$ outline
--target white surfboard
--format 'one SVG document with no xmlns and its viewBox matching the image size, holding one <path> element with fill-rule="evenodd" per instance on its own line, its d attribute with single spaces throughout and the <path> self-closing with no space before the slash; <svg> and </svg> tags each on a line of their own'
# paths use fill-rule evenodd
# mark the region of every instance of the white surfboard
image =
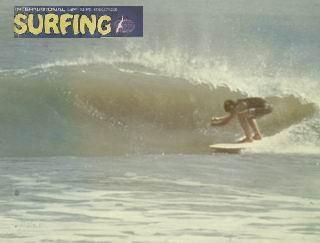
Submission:
<svg viewBox="0 0 320 243">
<path fill-rule="evenodd" d="M 242 150 L 247 148 L 252 147 L 253 143 L 222 143 L 220 144 L 213 144 L 209 146 L 214 152 L 221 153 L 240 153 L 241 151 Z"/>
</svg>

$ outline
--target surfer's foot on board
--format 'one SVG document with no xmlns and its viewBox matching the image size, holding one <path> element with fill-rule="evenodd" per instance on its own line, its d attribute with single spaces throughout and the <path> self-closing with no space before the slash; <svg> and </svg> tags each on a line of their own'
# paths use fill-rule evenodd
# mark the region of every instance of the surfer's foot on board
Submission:
<svg viewBox="0 0 320 243">
<path fill-rule="evenodd" d="M 262 138 L 261 134 L 255 134 L 252 138 L 252 139 L 257 140 L 261 140 Z"/>
<path fill-rule="evenodd" d="M 237 143 L 245 143 L 252 142 L 256 140 L 260 140 L 262 139 L 262 135 L 258 133 L 255 134 L 251 137 L 250 138 L 244 137 L 240 138 L 242 139 L 237 140 Z"/>
<path fill-rule="evenodd" d="M 251 138 L 249 138 L 245 137 L 237 141 L 237 143 L 249 143 L 255 141 Z"/>
</svg>

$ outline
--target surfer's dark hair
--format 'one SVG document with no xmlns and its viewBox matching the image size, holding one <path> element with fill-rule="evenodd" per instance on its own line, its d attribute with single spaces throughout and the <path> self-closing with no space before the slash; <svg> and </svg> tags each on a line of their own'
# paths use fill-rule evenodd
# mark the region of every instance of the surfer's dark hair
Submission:
<svg viewBox="0 0 320 243">
<path fill-rule="evenodd" d="M 234 109 L 236 105 L 236 102 L 232 100 L 226 100 L 224 103 L 224 110 L 227 112 L 232 112 Z"/>
</svg>

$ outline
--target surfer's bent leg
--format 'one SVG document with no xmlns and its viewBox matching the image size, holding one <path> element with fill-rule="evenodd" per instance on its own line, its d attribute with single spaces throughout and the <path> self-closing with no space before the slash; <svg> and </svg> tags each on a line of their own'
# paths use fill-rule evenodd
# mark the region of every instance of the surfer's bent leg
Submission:
<svg viewBox="0 0 320 243">
<path fill-rule="evenodd" d="M 248 118 L 248 122 L 254 133 L 253 139 L 256 140 L 260 140 L 262 139 L 262 135 L 259 129 L 255 118 L 251 117 L 252 118 Z"/>
<path fill-rule="evenodd" d="M 251 134 L 249 122 L 248 120 L 249 116 L 247 113 L 240 113 L 242 114 L 238 114 L 238 119 L 243 130 L 245 134 L 245 139 L 242 141 L 240 142 L 251 142 L 254 140 L 251 138 Z"/>
</svg>

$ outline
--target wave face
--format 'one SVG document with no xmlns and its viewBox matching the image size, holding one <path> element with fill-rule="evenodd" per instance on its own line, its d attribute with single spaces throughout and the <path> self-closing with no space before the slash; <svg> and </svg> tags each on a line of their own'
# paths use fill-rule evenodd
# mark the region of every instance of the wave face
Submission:
<svg viewBox="0 0 320 243">
<path fill-rule="evenodd" d="M 224 115 L 222 105 L 225 99 L 253 96 L 260 96 L 269 100 L 274 106 L 274 112 L 260 119 L 259 123 L 266 138 L 251 150 L 255 153 L 312 153 L 320 153 L 320 98 L 319 94 L 320 86 L 320 35 L 318 23 L 320 6 L 316 0 L 306 3 L 296 0 L 257 2 L 246 0 L 240 2 L 230 1 L 216 1 L 208 7 L 208 1 L 191 1 L 159 1 L 151 0 L 138 2 L 144 6 L 144 37 L 140 38 L 79 41 L 50 39 L 32 40 L 12 39 L 12 8 L 15 1 L 4 0 L 0 4 L 0 11 L 4 25 L 0 30 L 0 47 L 2 54 L 0 61 L 0 117 L 0 156 L 83 155 L 93 155 L 147 153 L 208 153 L 208 144 L 219 142 L 229 142 L 243 136 L 237 122 L 225 127 L 213 128 L 208 125 L 211 115 Z M 104 1 L 92 0 L 91 5 L 104 5 Z M 70 1 L 62 0 L 61 5 L 68 5 Z M 87 1 L 80 1 L 79 5 L 86 5 Z M 26 0 L 25 6 L 33 2 Z"/>
<path fill-rule="evenodd" d="M 261 151 L 276 152 L 287 151 L 296 152 L 297 146 L 304 152 L 317 149 L 319 145 L 319 122 L 318 104 L 310 92 L 308 97 L 303 97 L 301 91 L 299 96 L 293 85 L 287 87 L 282 83 L 271 82 L 272 79 L 242 78 L 223 66 L 216 67 L 214 75 L 212 75 L 212 65 L 207 71 L 205 66 L 202 70 L 192 68 L 193 63 L 185 64 L 183 75 L 178 75 L 179 66 L 164 69 L 165 63 L 161 64 L 161 68 L 156 69 L 155 64 L 147 65 L 147 56 L 140 63 L 137 55 L 130 60 L 116 60 L 112 63 L 107 59 L 99 57 L 52 63 L 23 70 L 5 71 L 0 74 L 1 88 L 1 98 L 0 113 L 2 118 L 0 122 L 2 146 L 0 152 L 2 156 L 79 155 L 96 155 L 142 153 L 206 153 L 208 144 L 216 142 L 228 142 L 242 136 L 240 128 L 236 122 L 226 127 L 210 128 L 209 122 L 211 115 L 224 115 L 222 105 L 225 99 L 235 99 L 252 95 L 265 97 L 274 107 L 274 112 L 258 121 L 266 137 L 264 146 L 255 149 Z M 298 85 L 297 81 L 283 79 L 283 81 Z M 197 70 L 192 77 L 192 70 Z"/>
</svg>

